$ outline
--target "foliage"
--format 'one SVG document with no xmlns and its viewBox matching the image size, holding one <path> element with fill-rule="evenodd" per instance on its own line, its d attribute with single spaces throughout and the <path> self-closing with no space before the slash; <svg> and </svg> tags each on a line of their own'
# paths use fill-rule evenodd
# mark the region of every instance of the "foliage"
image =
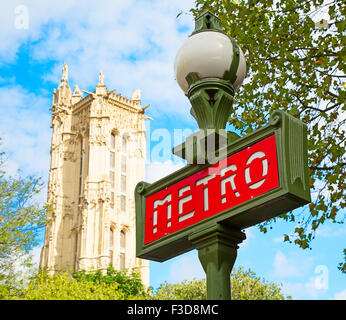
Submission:
<svg viewBox="0 0 346 320">
<path fill-rule="evenodd" d="M 33 247 L 37 245 L 38 233 L 44 225 L 45 219 L 45 209 L 39 207 L 34 202 L 34 197 L 41 191 L 42 187 L 41 179 L 33 176 L 22 177 L 18 171 L 17 176 L 8 176 L 4 170 L 5 158 L 4 152 L 0 152 L 0 284 L 8 285 L 15 280 L 14 264 L 17 268 L 22 268 L 26 266 L 30 266 L 30 259 L 27 259 L 26 255 Z"/>
<path fill-rule="evenodd" d="M 26 293 L 24 297 L 27 300 L 123 300 L 125 297 L 124 293 L 119 289 L 119 286 L 117 282 L 109 283 L 102 282 L 98 283 L 90 281 L 80 281 L 72 277 L 67 273 L 58 273 L 50 276 L 47 272 L 39 272 L 35 280 L 29 283 Z"/>
<path fill-rule="evenodd" d="M 0 285 L 0 300 L 5 300 L 9 299 L 10 295 L 11 296 L 9 288 L 5 285 Z"/>
<path fill-rule="evenodd" d="M 207 299 L 206 290 L 206 283 L 205 279 L 201 279 L 203 280 L 199 280 L 187 281 L 185 280 L 180 283 L 176 284 L 169 284 L 165 282 L 158 288 L 153 298 L 156 300 L 203 300 Z"/>
<path fill-rule="evenodd" d="M 328 1 L 320 0 L 277 0 L 226 1 L 222 0 L 195 0 L 195 7 L 190 11 L 196 16 L 201 12 L 208 9 L 217 15 L 228 34 L 237 39 L 245 55 L 248 67 L 248 74 L 244 84 L 235 97 L 234 110 L 229 122 L 244 135 L 265 124 L 273 110 L 280 109 L 305 122 L 308 126 L 308 145 L 310 177 L 310 186 L 313 191 L 311 204 L 297 216 L 291 212 L 276 218 L 298 223 L 291 235 L 285 235 L 285 241 L 294 242 L 302 248 L 309 248 L 318 228 L 325 222 L 343 223 L 346 203 L 345 198 L 345 118 L 343 114 L 346 110 L 345 101 L 346 94 L 345 57 L 346 50 L 343 42 L 345 26 L 346 2 L 341 0 Z M 261 225 L 260 230 L 266 232 L 267 226 L 277 219 L 273 219 Z"/>
<path fill-rule="evenodd" d="M 343 252 L 344 254 L 344 262 L 339 263 L 338 268 L 341 272 L 346 273 L 346 250 L 345 248 Z"/>
<path fill-rule="evenodd" d="M 151 292 L 145 288 L 140 279 L 139 274 L 134 271 L 130 272 L 128 270 L 122 271 L 115 270 L 111 264 L 104 275 L 101 271 L 87 271 L 83 270 L 79 271 L 74 271 L 73 274 L 61 271 L 51 276 L 47 270 L 41 270 L 31 277 L 31 281 L 23 285 L 17 281 L 12 286 L 7 283 L 0 286 L 0 299 L 54 300 L 113 300 L 136 299 L 151 299 Z"/>
<path fill-rule="evenodd" d="M 151 288 L 146 290 L 141 281 L 138 274 L 134 272 L 130 273 L 126 271 L 117 271 L 110 265 L 105 274 L 100 271 L 80 271 L 72 273 L 61 272 L 51 275 L 45 270 L 39 271 L 26 286 L 25 288 L 21 287 L 16 291 L 5 285 L 0 285 L 0 299 L 52 300 L 152 300 L 204 300 L 207 298 L 205 278 L 201 280 L 185 281 L 175 284 L 162 283 L 153 296 Z M 278 300 L 289 299 L 292 297 L 285 297 L 281 292 L 281 286 L 261 279 L 251 270 L 245 271 L 241 268 L 233 272 L 231 276 L 232 290 L 232 299 L 239 300 Z"/>
<path fill-rule="evenodd" d="M 237 300 L 284 300 L 285 296 L 281 292 L 281 288 L 278 284 L 270 283 L 261 279 L 251 270 L 245 271 L 240 267 L 240 268 L 233 272 L 231 276 L 232 295 L 232 299 Z M 186 281 L 176 284 L 169 284 L 165 282 L 157 290 L 153 298 L 160 300 L 204 300 L 207 298 L 206 287 L 206 282 L 204 278 L 203 280 Z M 285 298 L 289 299 L 292 297 L 287 297 Z"/>
<path fill-rule="evenodd" d="M 22 298 L 26 291 L 27 286 L 29 281 L 33 279 L 37 273 L 37 268 L 33 265 L 32 261 L 32 257 L 31 253 L 26 255 L 20 255 L 15 262 L 10 264 L 9 271 L 5 275 L 1 275 L 0 294 L 0 299 L 15 299 Z"/>
<path fill-rule="evenodd" d="M 237 300 L 284 300 L 285 298 L 281 291 L 281 287 L 276 284 L 267 282 L 267 281 L 256 276 L 256 275 L 252 270 L 245 271 L 241 268 L 239 268 L 236 273 L 232 274 L 231 282 L 232 290 L 232 299 Z M 292 299 L 289 295 L 286 299 Z"/>
<path fill-rule="evenodd" d="M 146 291 L 144 286 L 141 281 L 139 273 L 134 270 L 131 271 L 127 270 L 121 271 L 115 270 L 111 264 L 110 264 L 107 270 L 105 275 L 99 270 L 95 272 L 82 270 L 83 271 L 75 271 L 72 276 L 76 280 L 79 282 L 84 282 L 82 281 L 90 282 L 95 284 L 99 284 L 112 285 L 116 283 L 118 285 L 118 289 L 122 291 L 125 299 L 136 297 L 144 299 L 148 294 Z"/>
</svg>

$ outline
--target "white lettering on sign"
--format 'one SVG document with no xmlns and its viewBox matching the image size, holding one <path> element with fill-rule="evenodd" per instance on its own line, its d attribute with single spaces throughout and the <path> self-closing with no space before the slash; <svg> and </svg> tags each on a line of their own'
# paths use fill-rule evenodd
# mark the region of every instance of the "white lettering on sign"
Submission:
<svg viewBox="0 0 346 320">
<path fill-rule="evenodd" d="M 265 155 L 262 151 L 258 151 L 256 152 L 250 156 L 246 163 L 246 165 L 250 165 L 252 161 L 258 158 L 258 159 L 265 158 L 263 159 L 262 160 L 262 176 L 266 176 L 268 172 L 268 161 L 265 157 Z M 250 174 L 250 167 L 246 167 L 248 168 L 245 168 L 245 179 L 246 183 L 250 186 L 248 187 L 252 189 L 256 189 L 258 188 L 264 183 L 265 179 L 265 178 L 257 182 L 253 183 L 252 182 Z"/>
<path fill-rule="evenodd" d="M 157 218 L 158 212 L 157 208 L 158 206 L 162 206 L 165 202 L 171 202 L 172 197 L 171 194 L 169 194 L 162 200 L 158 200 L 154 201 L 154 209 L 157 209 L 153 211 L 153 233 L 156 233 L 157 231 Z M 170 219 L 171 217 L 171 204 L 168 204 L 167 207 L 167 219 Z M 169 226 L 167 222 L 167 227 L 170 227 Z M 170 224 L 170 222 L 168 223 Z"/>
<path fill-rule="evenodd" d="M 232 190 L 233 190 L 236 197 L 238 197 L 240 196 L 239 192 L 235 191 L 236 189 L 236 186 L 234 180 L 236 173 L 234 173 L 234 174 L 222 179 L 221 182 L 221 193 L 222 197 L 221 202 L 224 203 L 226 202 L 226 183 L 230 182 Z M 230 172 L 231 171 L 235 172 L 237 169 L 236 165 L 233 164 L 231 165 L 221 169 L 220 172 L 220 176 L 222 177 L 226 175 L 226 173 Z"/>
<path fill-rule="evenodd" d="M 184 214 L 183 213 L 183 205 L 188 202 L 192 200 L 192 195 L 190 194 L 186 196 L 183 196 L 183 195 L 186 191 L 190 191 L 190 185 L 188 185 L 184 187 L 180 189 L 179 189 L 178 193 L 179 197 L 183 197 L 178 200 L 178 210 L 179 216 L 178 221 L 180 222 L 192 217 L 194 214 L 194 210 L 188 213 Z"/>
<path fill-rule="evenodd" d="M 202 178 L 202 179 L 196 181 L 195 185 L 197 186 L 200 185 L 204 185 L 203 190 L 203 199 L 204 211 L 210 210 L 209 209 L 209 204 L 208 187 L 208 181 L 211 179 L 215 178 L 216 174 L 212 174 Z"/>
<path fill-rule="evenodd" d="M 150 195 L 146 199 L 145 244 L 157 240 L 166 235 L 195 224 L 253 199 L 279 186 L 279 177 L 275 139 L 273 135 L 233 154 L 214 165 L 209 166 L 169 185 Z"/>
</svg>

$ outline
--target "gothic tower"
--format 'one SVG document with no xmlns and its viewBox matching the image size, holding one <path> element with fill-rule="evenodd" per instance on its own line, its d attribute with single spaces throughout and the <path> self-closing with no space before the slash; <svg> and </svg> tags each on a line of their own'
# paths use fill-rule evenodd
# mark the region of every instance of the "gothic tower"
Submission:
<svg viewBox="0 0 346 320">
<path fill-rule="evenodd" d="M 99 74 L 99 81 L 94 92 L 86 92 L 88 96 L 84 97 L 77 85 L 73 94 L 68 84 L 68 66 L 64 64 L 62 80 L 60 84 L 53 94 L 51 158 L 47 200 L 49 207 L 46 224 L 45 239 L 41 254 L 40 267 L 47 267 L 50 272 L 58 270 L 105 270 L 111 262 L 115 269 L 128 269 L 137 268 L 141 275 L 144 284 L 149 285 L 149 261 L 136 258 L 134 189 L 138 181 L 144 180 L 146 141 L 144 120 L 146 116 L 140 102 L 140 90 L 136 90 L 130 99 L 108 90 L 104 83 L 103 73 Z"/>
</svg>

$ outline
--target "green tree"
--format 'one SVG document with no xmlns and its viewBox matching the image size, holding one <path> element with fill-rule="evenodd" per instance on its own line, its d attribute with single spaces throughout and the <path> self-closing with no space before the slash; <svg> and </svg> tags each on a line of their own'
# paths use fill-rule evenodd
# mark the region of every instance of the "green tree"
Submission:
<svg viewBox="0 0 346 320">
<path fill-rule="evenodd" d="M 9 299 L 17 299 L 23 297 L 27 287 L 29 281 L 34 278 L 37 273 L 37 268 L 33 265 L 32 260 L 31 254 L 25 255 L 21 254 L 13 265 L 11 262 L 9 269 L 6 273 L 2 275 L 0 283 L 0 300 Z"/>
<path fill-rule="evenodd" d="M 291 299 L 290 295 L 286 297 L 281 293 L 281 285 L 269 282 L 256 276 L 256 274 L 252 270 L 244 271 L 241 267 L 231 276 L 232 295 L 232 299 L 237 300 L 278 300 Z"/>
<path fill-rule="evenodd" d="M 97 283 L 91 281 L 77 280 L 67 273 L 58 273 L 50 276 L 47 272 L 43 271 L 44 272 L 39 272 L 35 279 L 29 283 L 28 287 L 24 295 L 24 299 L 29 300 L 123 300 L 125 296 L 123 291 L 119 289 L 119 284 L 115 282 L 111 283 L 107 283 L 103 282 Z"/>
<path fill-rule="evenodd" d="M 300 210 L 301 214 L 288 213 L 261 224 L 260 230 L 266 232 L 268 226 L 278 219 L 294 222 L 296 226 L 291 235 L 285 235 L 285 241 L 293 242 L 303 248 L 309 248 L 318 228 L 325 222 L 342 223 L 345 217 L 345 145 L 345 118 L 343 114 L 346 110 L 345 102 L 345 56 L 346 50 L 344 41 L 346 2 L 342 0 L 310 0 L 306 1 L 288 0 L 239 0 L 235 1 L 213 0 L 195 0 L 195 7 L 190 10 L 196 16 L 207 9 L 217 15 L 228 34 L 237 39 L 246 57 L 248 73 L 244 84 L 235 97 L 234 110 L 229 120 L 230 124 L 243 134 L 247 134 L 266 123 L 270 114 L 276 109 L 280 109 L 300 119 L 308 125 L 308 145 L 310 177 L 310 184 L 312 191 L 312 202 L 305 211 Z M 341 263 L 339 269 L 345 273 L 345 264 Z"/>
<path fill-rule="evenodd" d="M 35 203 L 34 198 L 41 190 L 43 185 L 41 179 L 34 176 L 30 176 L 22 177 L 19 171 L 16 176 L 9 176 L 4 169 L 5 159 L 5 153 L 0 151 L 0 285 L 7 286 L 10 291 L 18 285 L 16 278 L 20 269 L 31 265 L 31 261 L 28 254 L 33 247 L 37 245 L 39 232 L 44 225 L 45 219 L 45 209 L 40 207 Z"/>
<path fill-rule="evenodd" d="M 23 294 L 19 298 L 30 300 L 117 300 L 140 299 L 151 299 L 151 292 L 145 288 L 141 281 L 139 274 L 133 270 L 131 272 L 127 270 L 121 271 L 115 270 L 111 264 L 105 273 L 99 271 L 87 270 L 75 271 L 72 273 L 60 272 L 53 275 L 49 275 L 46 270 L 40 270 L 28 285 Z M 2 293 L 0 288 L 0 299 L 2 294 L 6 298 L 7 291 L 4 288 Z"/>
<path fill-rule="evenodd" d="M 290 299 L 291 297 L 285 297 L 281 291 L 281 286 L 276 284 L 267 282 L 267 281 L 256 276 L 256 275 L 252 270 L 245 271 L 241 268 L 240 268 L 232 272 L 231 279 L 232 293 L 232 299 L 237 300 L 279 300 Z M 203 280 L 186 281 L 176 284 L 169 284 L 166 282 L 162 284 L 157 290 L 153 298 L 159 300 L 204 300 L 207 298 L 206 287 L 206 282 L 204 278 Z"/>
<path fill-rule="evenodd" d="M 79 271 L 72 274 L 63 272 L 52 275 L 50 275 L 44 270 L 39 271 L 36 275 L 29 283 L 24 290 L 18 291 L 18 296 L 14 295 L 4 286 L 0 286 L 0 299 L 52 300 L 127 300 L 131 299 L 152 300 L 205 300 L 207 296 L 205 279 L 190 281 L 185 281 L 175 284 L 162 283 L 153 296 L 150 288 L 146 290 L 141 282 L 138 274 L 134 272 L 119 271 L 115 270 L 110 266 L 105 274 L 99 271 L 95 272 L 91 271 Z M 232 290 L 232 299 L 239 300 L 276 300 L 291 299 L 282 294 L 280 285 L 270 283 L 265 280 L 260 278 L 251 270 L 245 271 L 241 268 L 233 272 L 231 276 Z"/>
<path fill-rule="evenodd" d="M 201 279 L 203 280 L 199 280 L 187 281 L 185 280 L 177 284 L 170 284 L 166 282 L 160 285 L 152 299 L 159 300 L 206 300 L 207 298 L 206 287 L 206 283 L 205 279 Z"/>
<path fill-rule="evenodd" d="M 141 299 L 147 298 L 149 293 L 147 291 L 141 280 L 139 273 L 134 270 L 125 270 L 121 271 L 114 269 L 112 265 L 110 264 L 105 274 L 103 274 L 100 270 L 96 271 L 88 271 L 82 270 L 73 272 L 72 277 L 79 282 L 87 281 L 95 284 L 99 284 L 112 285 L 116 283 L 118 287 L 118 289 L 122 291 L 125 299 L 133 298 L 135 297 Z"/>
</svg>

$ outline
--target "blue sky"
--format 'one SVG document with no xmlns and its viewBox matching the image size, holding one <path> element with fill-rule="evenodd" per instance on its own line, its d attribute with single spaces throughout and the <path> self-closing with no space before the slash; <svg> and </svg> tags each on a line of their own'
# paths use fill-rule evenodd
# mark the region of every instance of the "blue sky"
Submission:
<svg viewBox="0 0 346 320">
<path fill-rule="evenodd" d="M 19 168 L 26 174 L 34 173 L 41 176 L 47 183 L 49 166 L 50 130 L 50 111 L 53 89 L 59 85 L 63 61 L 69 65 L 69 83 L 72 88 L 77 83 L 81 89 L 92 91 L 97 83 L 99 70 L 103 72 L 108 90 L 116 88 L 122 95 L 129 97 L 136 88 L 142 89 L 142 105 L 151 104 L 146 113 L 155 120 L 147 120 L 148 140 L 147 181 L 153 181 L 181 167 L 181 163 L 169 153 L 157 153 L 158 145 L 165 143 L 167 148 L 174 146 L 173 131 L 177 129 L 194 132 L 198 127 L 189 113 L 189 103 L 174 79 L 173 67 L 175 54 L 182 43 L 193 29 L 193 17 L 189 14 L 183 14 L 176 20 L 176 15 L 182 10 L 187 13 L 194 0 L 129 0 L 125 1 L 107 0 L 96 1 L 52 0 L 15 1 L 0 2 L 0 136 L 9 157 L 6 166 L 8 173 L 15 173 Z M 311 250 L 303 250 L 294 245 L 283 242 L 283 234 L 293 234 L 295 223 L 275 223 L 265 236 L 256 226 L 246 230 L 247 238 L 239 249 L 235 267 L 251 268 L 259 276 L 276 283 L 282 283 L 284 293 L 291 295 L 295 299 L 346 299 L 346 279 L 337 268 L 337 264 L 343 260 L 342 251 L 345 246 L 346 226 L 326 223 L 318 231 Z M 164 280 L 172 283 L 186 279 L 203 278 L 204 274 L 194 250 L 164 263 L 151 262 L 151 285 L 156 289 Z M 40 196 L 39 201 L 45 202 L 46 194 L 45 190 Z"/>
</svg>

